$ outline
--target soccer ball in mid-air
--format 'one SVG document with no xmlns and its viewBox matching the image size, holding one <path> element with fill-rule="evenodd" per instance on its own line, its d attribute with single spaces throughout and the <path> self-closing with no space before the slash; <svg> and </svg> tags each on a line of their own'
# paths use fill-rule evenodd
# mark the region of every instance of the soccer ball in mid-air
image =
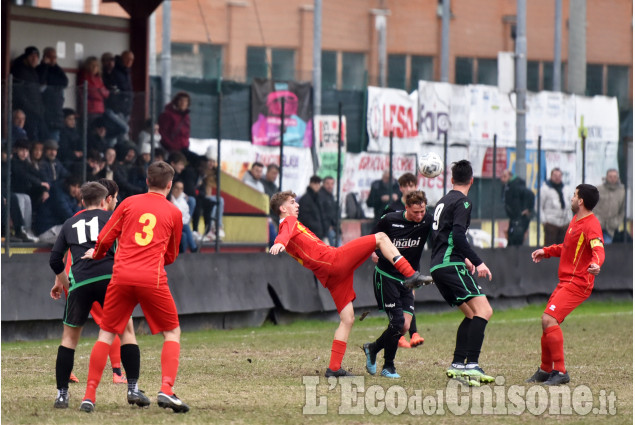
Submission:
<svg viewBox="0 0 635 425">
<path fill-rule="evenodd" d="M 440 175 L 443 171 L 443 162 L 438 154 L 434 153 L 427 153 L 419 157 L 419 170 L 424 177 L 430 178 L 434 178 Z"/>
</svg>

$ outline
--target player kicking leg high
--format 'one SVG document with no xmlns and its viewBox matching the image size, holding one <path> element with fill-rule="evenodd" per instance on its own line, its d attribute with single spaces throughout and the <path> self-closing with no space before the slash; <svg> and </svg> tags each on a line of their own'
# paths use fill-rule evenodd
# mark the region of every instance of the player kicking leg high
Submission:
<svg viewBox="0 0 635 425">
<path fill-rule="evenodd" d="M 324 376 L 350 376 L 352 375 L 340 366 L 346 350 L 347 341 L 354 322 L 354 311 L 352 303 L 356 296 L 353 287 L 353 273 L 377 248 L 413 286 L 420 286 L 431 281 L 431 277 L 424 277 L 414 270 L 405 258 L 401 256 L 386 234 L 379 233 L 362 237 L 336 248 L 326 245 L 298 220 L 299 204 L 295 201 L 296 195 L 290 191 L 275 193 L 270 200 L 271 210 L 280 216 L 279 233 L 270 251 L 273 256 L 285 251 L 304 266 L 313 272 L 322 285 L 328 289 L 334 301 L 340 317 L 340 323 L 335 333 L 331 353 L 331 360 Z"/>
</svg>

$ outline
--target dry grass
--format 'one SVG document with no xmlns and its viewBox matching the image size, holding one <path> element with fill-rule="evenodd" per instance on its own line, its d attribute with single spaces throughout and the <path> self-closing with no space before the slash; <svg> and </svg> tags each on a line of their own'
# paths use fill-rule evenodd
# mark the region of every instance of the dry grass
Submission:
<svg viewBox="0 0 635 425">
<path fill-rule="evenodd" d="M 340 384 L 330 390 L 326 379 L 321 377 L 328 362 L 330 346 L 335 324 L 313 321 L 284 326 L 268 325 L 255 329 L 192 332 L 183 334 L 180 369 L 175 392 L 193 408 L 187 415 L 176 415 L 157 407 L 155 401 L 160 382 L 160 337 L 140 336 L 139 341 L 142 354 L 141 388 L 146 390 L 153 402 L 149 409 L 130 408 L 125 401 L 125 386 L 112 384 L 107 373 L 98 391 L 96 412 L 89 415 L 78 410 L 86 379 L 89 355 L 94 339 L 82 341 L 76 352 L 75 371 L 82 383 L 71 385 L 71 408 L 64 410 L 52 409 L 55 392 L 54 364 L 59 341 L 2 343 L 2 424 L 161 424 L 256 423 L 279 424 L 320 423 L 418 423 L 432 420 L 436 423 L 464 423 L 469 415 L 470 424 L 531 423 L 537 418 L 527 410 L 520 415 L 482 415 L 469 413 L 457 416 L 451 412 L 457 405 L 451 394 L 444 393 L 443 414 L 431 418 L 412 415 L 408 408 L 397 417 L 385 410 L 380 414 L 337 414 L 343 400 Z M 587 303 L 572 314 L 563 325 L 566 358 L 571 380 L 570 391 L 583 384 L 589 386 L 595 398 L 595 408 L 601 390 L 617 395 L 617 415 L 549 415 L 549 408 L 538 416 L 545 419 L 571 423 L 633 423 L 633 331 L 632 302 L 614 303 Z M 398 380 L 370 376 L 364 372 L 365 357 L 358 346 L 379 336 L 386 324 L 385 318 L 372 318 L 356 323 L 343 364 L 362 377 L 366 391 L 359 396 L 370 398 L 370 386 L 381 385 L 380 392 L 398 384 L 410 397 L 420 389 L 422 396 L 437 396 L 437 391 L 445 390 L 448 382 L 443 373 L 451 357 L 456 329 L 461 317 L 455 312 L 440 314 L 418 314 L 419 330 L 427 341 L 420 348 L 398 351 L 396 366 L 402 378 Z M 504 394 L 513 385 L 520 385 L 525 391 L 532 388 L 523 381 L 538 367 L 540 353 L 540 316 L 542 305 L 522 309 L 497 312 L 488 327 L 481 362 L 487 372 L 505 378 L 504 386 L 488 386 Z M 328 413 L 324 415 L 302 415 L 306 399 L 302 376 L 320 376 L 317 396 L 327 396 Z"/>
</svg>

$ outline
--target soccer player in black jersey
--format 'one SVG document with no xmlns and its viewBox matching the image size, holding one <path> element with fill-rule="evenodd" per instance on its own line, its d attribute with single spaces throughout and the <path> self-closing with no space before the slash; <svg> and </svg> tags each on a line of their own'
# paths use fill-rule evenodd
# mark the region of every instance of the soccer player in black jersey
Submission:
<svg viewBox="0 0 635 425">
<path fill-rule="evenodd" d="M 81 186 L 82 201 L 86 209 L 66 221 L 52 249 L 50 257 L 50 266 L 56 275 L 56 280 L 50 294 L 53 299 L 59 299 L 65 288 L 68 292 L 63 320 L 64 328 L 61 344 L 58 348 L 56 367 L 57 394 L 54 408 L 68 408 L 68 387 L 69 377 L 73 367 L 75 350 L 83 327 L 94 302 L 103 305 L 106 289 L 111 277 L 114 260 L 114 249 L 101 261 L 88 261 L 80 259 L 87 249 L 93 248 L 100 230 L 110 218 L 111 212 L 106 210 L 108 207 L 106 199 L 109 193 L 105 186 L 96 182 L 89 182 Z M 125 338 L 128 344 L 137 345 L 131 322 L 125 331 Z M 64 258 L 65 252 L 70 249 L 72 262 L 69 274 L 65 272 Z M 130 356 L 126 355 L 124 361 Z"/>
<path fill-rule="evenodd" d="M 402 212 L 406 210 L 406 196 L 412 191 L 416 190 L 417 182 L 417 177 L 413 174 L 408 172 L 400 176 L 398 180 L 399 188 L 403 196 L 387 205 L 384 211 L 384 214 L 401 211 Z M 398 344 L 399 348 L 413 348 L 423 344 L 424 340 L 419 334 L 417 330 L 416 320 L 416 316 L 412 313 L 409 331 L 410 338 L 410 342 L 408 342 L 403 334 L 400 338 Z M 373 262 L 377 257 L 373 256 Z"/>
<path fill-rule="evenodd" d="M 479 357 L 484 337 L 485 328 L 493 312 L 489 302 L 472 277 L 475 271 L 481 277 L 488 277 L 491 282 L 492 276 L 490 270 L 472 249 L 467 240 L 466 233 L 470 223 L 472 203 L 466 196 L 473 182 L 473 171 L 469 161 L 461 160 L 452 165 L 452 179 L 453 189 L 438 201 L 433 216 L 431 239 L 431 274 L 442 296 L 452 306 L 457 306 L 465 316 L 458 328 L 454 356 L 451 366 L 446 372 L 448 377 L 468 379 L 470 385 L 479 386 L 481 382 L 492 382 L 495 378 L 485 374 L 478 364 Z"/>
<path fill-rule="evenodd" d="M 406 278 L 378 251 L 378 259 L 374 274 L 374 290 L 379 309 L 385 311 L 389 319 L 389 326 L 375 342 L 363 344 L 363 348 L 366 356 L 366 369 L 373 376 L 376 372 L 376 356 L 380 350 L 384 349 L 384 365 L 381 372 L 382 376 L 390 378 L 400 378 L 395 368 L 394 360 L 398 347 L 398 341 L 408 330 L 414 315 L 414 295 L 412 290 L 405 287 L 403 282 Z M 386 233 L 400 253 L 418 271 L 423 248 L 430 232 L 433 217 L 425 212 L 427 200 L 423 191 L 415 190 L 405 196 L 405 211 L 388 213 L 383 216 L 375 227 L 374 233 L 381 232 Z M 432 283 L 429 278 L 426 283 Z"/>
</svg>

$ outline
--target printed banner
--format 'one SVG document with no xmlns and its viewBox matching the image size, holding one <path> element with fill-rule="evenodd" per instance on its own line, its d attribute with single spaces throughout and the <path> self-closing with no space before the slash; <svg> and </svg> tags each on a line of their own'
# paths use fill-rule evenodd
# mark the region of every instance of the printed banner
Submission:
<svg viewBox="0 0 635 425">
<path fill-rule="evenodd" d="M 372 87 L 368 87 L 367 129 L 369 138 L 368 151 L 388 153 L 390 149 L 390 133 L 393 132 L 393 153 L 413 153 L 417 152 L 420 139 L 417 129 L 417 105 L 416 100 L 409 96 L 407 92 L 403 90 Z"/>
<path fill-rule="evenodd" d="M 284 98 L 284 146 L 303 147 L 311 147 L 313 138 L 312 115 L 312 100 L 310 83 L 282 82 L 275 82 L 271 80 L 255 79 L 251 87 L 252 129 L 251 133 L 253 145 L 280 146 L 280 134 L 282 106 Z"/>
<path fill-rule="evenodd" d="M 389 155 L 378 153 L 347 153 L 346 158 L 346 165 L 342 174 L 341 199 L 343 203 L 348 193 L 355 193 L 359 202 L 363 206 L 366 217 L 372 218 L 374 214 L 373 210 L 366 205 L 372 182 L 381 179 L 383 172 L 389 168 Z M 397 154 L 393 156 L 393 177 L 396 179 L 404 173 L 409 172 L 416 174 L 417 155 L 413 154 Z"/>
<path fill-rule="evenodd" d="M 221 169 L 240 180 L 250 167 L 252 163 L 257 161 L 262 163 L 266 166 L 272 163 L 279 165 L 279 148 L 253 145 L 247 141 L 221 140 Z M 282 190 L 291 190 L 299 195 L 305 192 L 310 177 L 313 173 L 313 167 L 310 149 L 290 147 L 284 147 L 283 184 Z M 209 152 L 216 156 L 217 148 L 217 139 L 190 139 L 190 149 L 201 156 Z"/>
<path fill-rule="evenodd" d="M 462 86 L 436 82 L 419 81 L 418 93 L 419 97 L 419 130 L 422 142 L 443 144 L 445 134 L 447 134 L 449 144 L 467 144 L 469 140 L 469 100 L 467 94 L 467 86 Z"/>
<path fill-rule="evenodd" d="M 317 175 L 323 178 L 329 176 L 335 178 L 337 183 L 338 140 L 339 132 L 339 117 L 336 115 L 321 115 L 315 117 L 315 128 L 316 144 L 319 162 L 319 168 Z M 346 117 L 342 115 L 342 136 L 341 159 L 340 170 L 343 171 L 346 155 Z"/>
</svg>

